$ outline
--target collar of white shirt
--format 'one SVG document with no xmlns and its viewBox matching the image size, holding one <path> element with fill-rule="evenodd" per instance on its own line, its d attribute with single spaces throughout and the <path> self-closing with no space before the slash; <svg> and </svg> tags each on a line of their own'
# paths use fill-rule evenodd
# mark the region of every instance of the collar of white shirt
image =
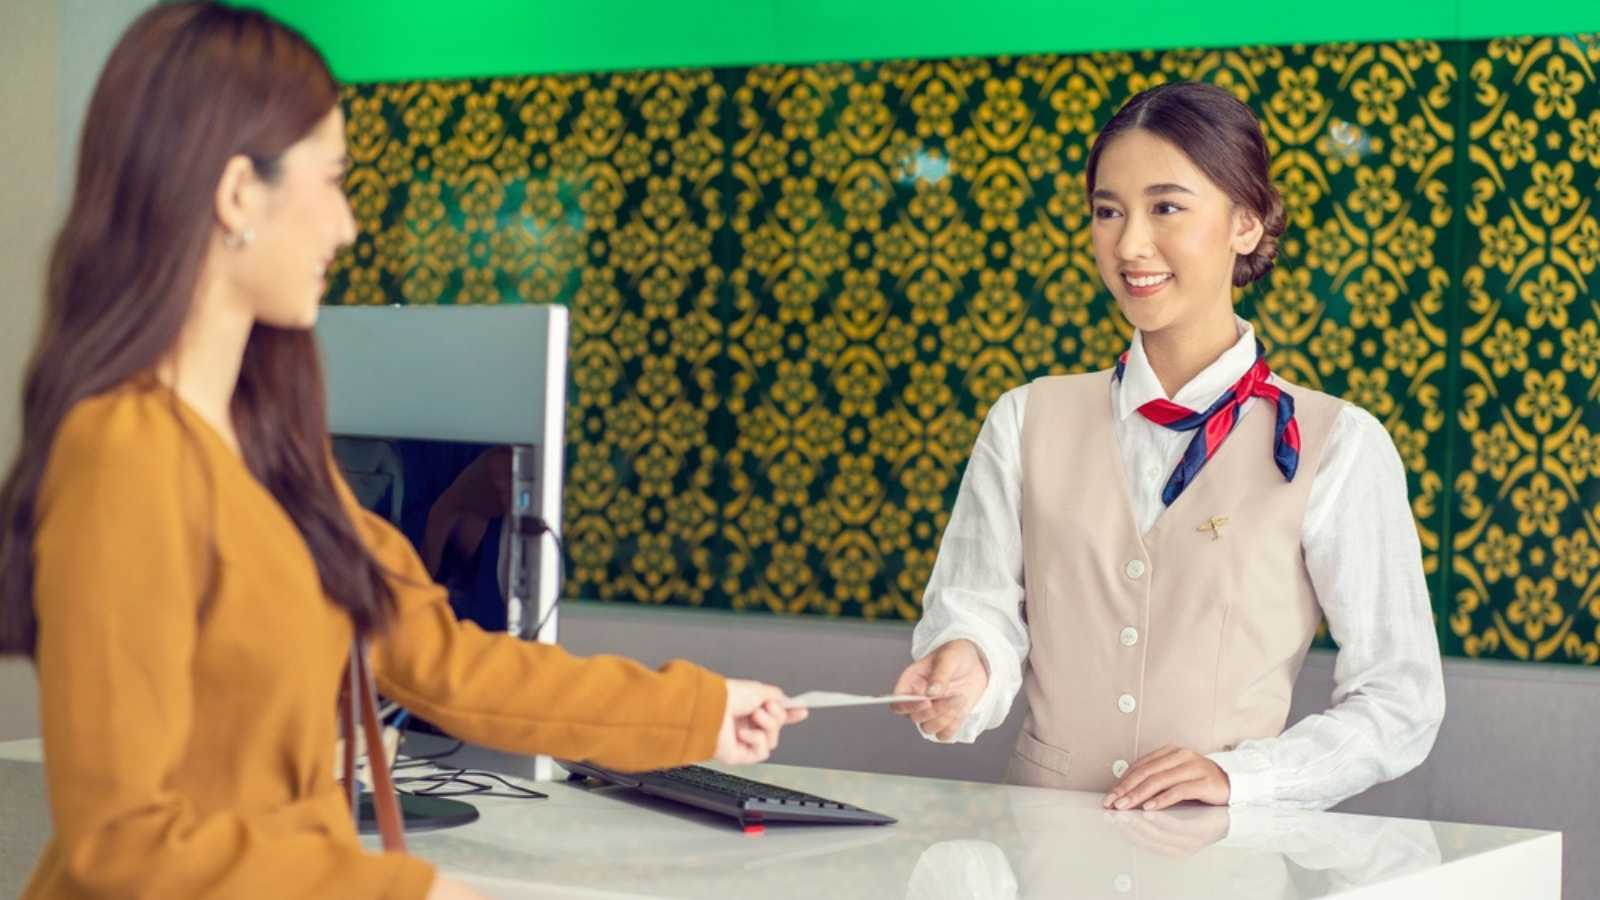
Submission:
<svg viewBox="0 0 1600 900">
<path fill-rule="evenodd" d="M 1204 411 L 1240 379 L 1256 360 L 1256 339 L 1250 322 L 1236 316 L 1235 321 L 1239 336 L 1234 344 L 1168 399 L 1144 352 L 1141 333 L 1135 330 L 1122 377 L 1114 386 L 1114 409 L 1119 422 L 1134 413 L 1145 403 L 1158 399 L 1167 399 L 1196 411 Z"/>
</svg>

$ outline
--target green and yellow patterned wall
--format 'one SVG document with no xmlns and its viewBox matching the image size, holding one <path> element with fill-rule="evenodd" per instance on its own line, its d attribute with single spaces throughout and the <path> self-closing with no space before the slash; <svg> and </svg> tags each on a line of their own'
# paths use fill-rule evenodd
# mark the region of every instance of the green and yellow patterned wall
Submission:
<svg viewBox="0 0 1600 900">
<path fill-rule="evenodd" d="M 1198 79 L 1225 85 L 1252 106 L 1266 125 L 1291 223 L 1276 271 L 1239 299 L 1284 377 L 1357 401 L 1386 423 L 1406 464 L 1444 647 L 1455 655 L 1600 663 L 1600 421 L 1589 409 L 1600 386 L 1600 293 L 1590 284 L 1600 257 L 1600 35 L 1484 41 L 1407 42 L 657 71 L 353 85 L 344 95 L 354 167 L 347 182 L 362 235 L 336 271 L 331 299 L 345 303 L 565 302 L 573 312 L 566 531 L 569 595 L 606 600 L 874 618 L 913 618 L 977 428 L 998 394 L 1033 377 L 1108 366 L 1129 335 L 1094 270 L 1080 175 L 1095 130 L 1135 91 L 1167 80 Z"/>
</svg>

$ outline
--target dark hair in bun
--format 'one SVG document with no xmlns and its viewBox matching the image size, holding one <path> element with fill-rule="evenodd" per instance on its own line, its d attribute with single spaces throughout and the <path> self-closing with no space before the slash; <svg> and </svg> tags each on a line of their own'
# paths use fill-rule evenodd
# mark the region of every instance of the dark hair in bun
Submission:
<svg viewBox="0 0 1600 900">
<path fill-rule="evenodd" d="M 1087 190 L 1094 194 L 1098 159 L 1110 142 L 1127 130 L 1145 129 L 1176 146 L 1235 202 L 1252 211 L 1263 224 L 1263 235 L 1253 252 L 1237 257 L 1232 278 L 1234 286 L 1243 286 L 1264 277 L 1273 267 L 1280 238 L 1286 226 L 1283 202 L 1269 175 L 1269 156 L 1259 123 L 1249 108 L 1224 89 L 1205 83 L 1181 82 L 1153 87 L 1134 96 L 1118 110 L 1094 141 L 1086 163 Z"/>
</svg>

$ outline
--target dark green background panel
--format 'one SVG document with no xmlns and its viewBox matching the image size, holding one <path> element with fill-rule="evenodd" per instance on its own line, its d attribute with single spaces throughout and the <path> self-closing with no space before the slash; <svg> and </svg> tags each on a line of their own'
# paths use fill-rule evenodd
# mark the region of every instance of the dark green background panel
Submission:
<svg viewBox="0 0 1600 900">
<path fill-rule="evenodd" d="M 354 165 L 348 185 L 362 234 L 334 272 L 333 300 L 346 303 L 563 302 L 574 311 L 566 511 L 572 597 L 837 616 L 914 618 L 976 429 L 1002 391 L 1046 373 L 1107 367 L 1128 339 L 1093 266 L 1080 176 L 1090 138 L 1126 97 L 1161 80 L 1200 79 L 1226 86 L 1251 105 L 1265 124 L 1290 222 L 1276 270 L 1238 298 L 1285 377 L 1351 399 L 1386 425 L 1403 461 L 1447 653 L 1594 664 L 1600 655 L 1599 538 L 1593 479 L 1600 478 L 1600 424 L 1592 413 L 1600 354 L 1593 275 L 1600 253 L 1593 200 L 1600 175 L 1600 39 L 1589 37 L 1260 47 L 610 73 L 356 85 L 345 92 Z"/>
</svg>

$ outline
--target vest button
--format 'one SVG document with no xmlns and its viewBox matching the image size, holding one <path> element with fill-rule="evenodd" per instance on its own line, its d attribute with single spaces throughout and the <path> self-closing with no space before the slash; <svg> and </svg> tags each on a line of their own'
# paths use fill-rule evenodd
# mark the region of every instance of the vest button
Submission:
<svg viewBox="0 0 1600 900">
<path fill-rule="evenodd" d="M 1138 631 L 1132 627 L 1126 627 L 1119 633 L 1119 638 L 1120 642 L 1123 646 L 1130 647 L 1134 646 L 1138 640 Z"/>
<path fill-rule="evenodd" d="M 1144 561 L 1140 559 L 1134 559 L 1127 562 L 1124 571 L 1128 578 L 1133 579 L 1139 579 L 1146 571 L 1146 565 Z"/>
<path fill-rule="evenodd" d="M 1113 762 L 1111 769 L 1113 776 L 1120 779 L 1128 770 L 1129 764 L 1126 760 L 1118 759 Z"/>
<path fill-rule="evenodd" d="M 1133 713 L 1137 706 L 1137 702 L 1131 694 L 1123 694 L 1118 699 L 1117 704 L 1120 711 L 1124 713 Z"/>
<path fill-rule="evenodd" d="M 1133 886 L 1133 882 L 1132 877 L 1126 874 L 1121 874 L 1116 877 L 1114 881 L 1114 888 L 1116 892 L 1125 894 L 1132 892 Z"/>
</svg>

